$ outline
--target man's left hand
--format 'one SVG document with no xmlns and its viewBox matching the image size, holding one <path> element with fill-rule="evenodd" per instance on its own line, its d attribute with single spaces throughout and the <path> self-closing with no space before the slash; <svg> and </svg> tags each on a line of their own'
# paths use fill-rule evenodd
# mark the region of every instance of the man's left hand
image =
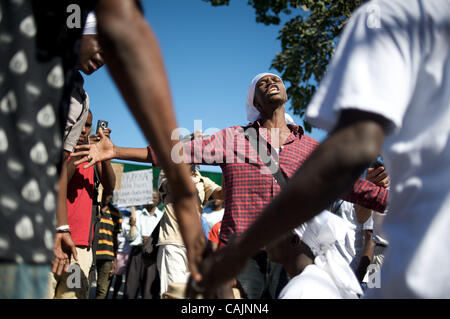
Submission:
<svg viewBox="0 0 450 319">
<path fill-rule="evenodd" d="M 204 298 L 216 298 L 229 288 L 234 279 L 237 275 L 243 271 L 249 259 L 243 254 L 242 254 L 238 244 L 238 239 L 234 239 L 233 242 L 213 253 L 210 250 L 205 252 L 205 257 L 200 266 L 200 275 L 196 281 L 193 277 L 190 278 L 186 292 L 187 298 L 196 298 L 199 294 Z"/>
<path fill-rule="evenodd" d="M 109 273 L 109 277 L 113 277 L 115 274 L 117 270 L 117 266 L 116 257 L 112 262 L 112 268 L 110 272 Z"/>
<path fill-rule="evenodd" d="M 387 188 L 390 186 L 390 178 L 387 172 L 383 166 L 381 166 L 375 169 L 373 168 L 368 168 L 366 176 L 366 179 L 375 184 L 382 187 Z"/>
</svg>

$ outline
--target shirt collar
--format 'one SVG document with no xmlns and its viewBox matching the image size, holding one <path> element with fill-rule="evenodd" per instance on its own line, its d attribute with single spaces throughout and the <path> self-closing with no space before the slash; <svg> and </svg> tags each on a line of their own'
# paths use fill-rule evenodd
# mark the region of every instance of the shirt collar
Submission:
<svg viewBox="0 0 450 319">
<path fill-rule="evenodd" d="M 301 125 L 287 124 L 287 126 L 295 136 L 299 136 L 300 137 L 304 135 L 304 130 Z M 261 123 L 259 119 L 255 121 L 248 124 L 247 127 L 253 127 L 259 131 L 259 130 L 261 127 Z M 289 139 L 286 141 L 287 142 Z"/>
</svg>

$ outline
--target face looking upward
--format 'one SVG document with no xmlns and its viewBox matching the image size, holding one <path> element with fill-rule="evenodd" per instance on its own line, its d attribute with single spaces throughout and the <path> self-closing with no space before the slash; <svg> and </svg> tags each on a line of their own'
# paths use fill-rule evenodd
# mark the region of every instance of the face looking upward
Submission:
<svg viewBox="0 0 450 319">
<path fill-rule="evenodd" d="M 255 107 L 263 114 L 268 114 L 272 113 L 275 109 L 287 102 L 287 95 L 286 90 L 282 81 L 278 76 L 272 75 L 266 75 L 260 79 L 257 83 L 255 88 L 254 103 Z"/>
</svg>

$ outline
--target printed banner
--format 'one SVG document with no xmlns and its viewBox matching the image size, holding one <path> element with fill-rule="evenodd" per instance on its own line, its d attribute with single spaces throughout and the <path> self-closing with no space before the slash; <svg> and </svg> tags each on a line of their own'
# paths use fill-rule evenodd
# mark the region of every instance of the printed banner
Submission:
<svg viewBox="0 0 450 319">
<path fill-rule="evenodd" d="M 146 170 L 142 170 L 124 173 L 122 175 L 121 186 L 120 190 L 114 191 L 114 195 L 113 199 L 114 203 L 118 206 L 133 206 L 144 205 L 152 203 L 153 179 L 153 171 L 150 169 Z"/>
</svg>

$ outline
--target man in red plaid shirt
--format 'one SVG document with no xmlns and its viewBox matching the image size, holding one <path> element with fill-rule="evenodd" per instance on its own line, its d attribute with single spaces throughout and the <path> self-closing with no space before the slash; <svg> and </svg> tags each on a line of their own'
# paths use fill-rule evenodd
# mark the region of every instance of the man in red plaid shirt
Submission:
<svg viewBox="0 0 450 319">
<path fill-rule="evenodd" d="M 248 90 L 247 113 L 249 120 L 255 120 L 246 127 L 236 126 L 228 127 L 211 135 L 193 139 L 187 143 L 178 143 L 172 151 L 172 161 L 221 166 L 223 173 L 223 188 L 225 192 L 225 210 L 220 233 L 220 240 L 226 243 L 235 236 L 242 234 L 249 226 L 255 222 L 272 199 L 280 193 L 281 188 L 273 174 L 278 167 L 286 179 L 290 179 L 320 143 L 306 135 L 302 127 L 295 125 L 287 125 L 285 119 L 285 104 L 288 100 L 283 81 L 276 75 L 264 72 L 254 78 Z M 275 298 L 285 282 L 281 265 L 270 262 L 264 250 L 250 260 L 245 270 L 238 278 L 248 297 L 252 299 L 267 297 Z M 95 162 L 113 158 L 152 163 L 158 167 L 158 161 L 151 146 L 144 148 L 131 148 L 117 147 L 108 139 L 103 139 L 100 143 L 79 148 L 85 150 L 77 153 L 77 155 L 88 155 Z M 382 213 L 387 205 L 388 190 L 360 178 L 354 185 L 352 190 L 342 198 Z M 263 146 L 256 150 L 243 132 L 256 136 Z M 273 167 L 265 164 L 274 152 L 277 152 L 276 160 L 270 163 Z M 194 279 L 196 274 L 192 272 Z"/>
</svg>

